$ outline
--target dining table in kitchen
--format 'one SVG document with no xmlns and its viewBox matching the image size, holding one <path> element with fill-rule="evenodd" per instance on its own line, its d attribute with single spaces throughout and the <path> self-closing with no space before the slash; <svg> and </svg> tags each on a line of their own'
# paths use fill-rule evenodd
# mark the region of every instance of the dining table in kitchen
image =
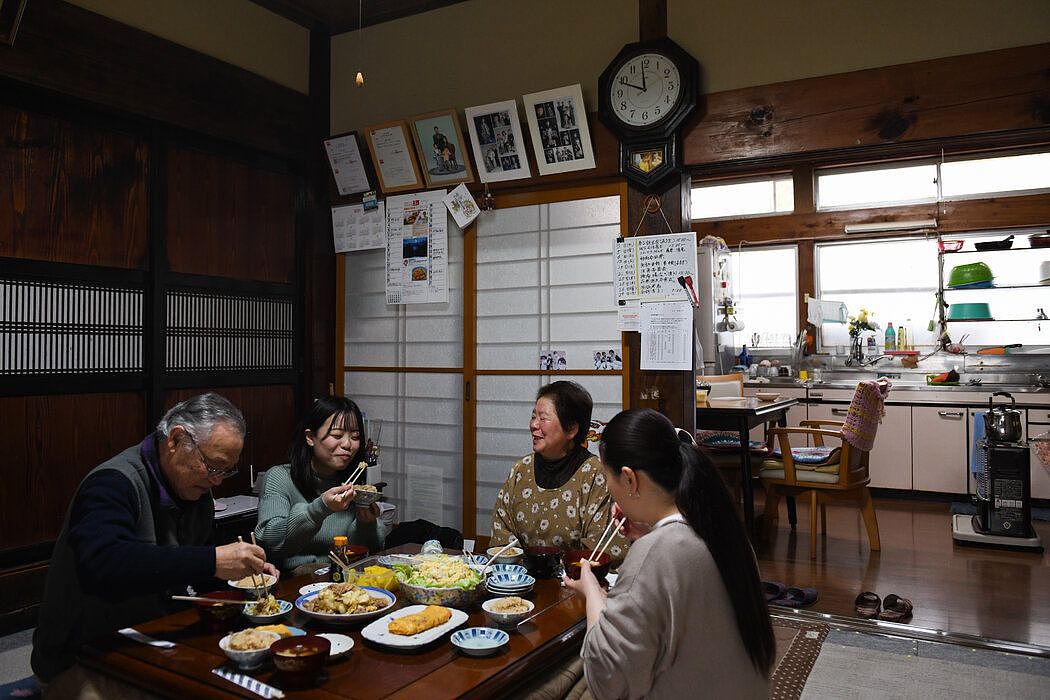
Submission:
<svg viewBox="0 0 1050 700">
<path fill-rule="evenodd" d="M 735 398 L 713 398 L 696 406 L 696 430 L 734 430 L 738 433 L 740 450 L 741 485 L 743 500 L 743 512 L 746 532 L 752 537 L 754 529 L 754 509 L 752 479 L 752 463 L 749 434 L 752 428 L 773 423 L 780 427 L 787 427 L 787 411 L 799 402 L 793 398 L 780 398 L 770 401 L 764 401 L 754 397 L 739 397 Z"/>
<path fill-rule="evenodd" d="M 196 610 L 190 609 L 134 626 L 137 631 L 152 638 L 176 643 L 169 649 L 138 643 L 115 632 L 82 649 L 78 659 L 88 674 L 100 674 L 110 685 L 115 681 L 128 685 L 131 692 L 144 689 L 158 698 L 259 698 L 256 694 L 211 672 L 218 666 L 247 675 L 283 691 L 286 698 L 476 698 L 502 697 L 546 668 L 555 666 L 578 652 L 585 630 L 585 601 L 553 579 L 539 579 L 532 595 L 535 616 L 509 633 L 509 642 L 497 654 L 487 657 L 465 656 L 450 643 L 448 634 L 421 649 L 408 652 L 378 646 L 361 638 L 363 624 L 328 626 L 305 617 L 297 609 L 285 624 L 305 628 L 309 633 L 334 632 L 348 635 L 355 642 L 349 655 L 329 661 L 315 686 L 298 689 L 284 686 L 281 676 L 271 665 L 258 671 L 235 671 L 218 645 L 225 632 L 209 631 L 202 626 Z M 279 581 L 273 593 L 277 598 L 294 601 L 301 586 L 321 580 L 319 576 L 301 576 Z M 492 626 L 478 603 L 470 609 L 464 627 Z M 389 553 L 417 553 L 420 545 L 405 545 L 391 549 Z M 375 562 L 370 559 L 355 563 L 355 568 Z M 407 606 L 399 596 L 396 606 Z"/>
</svg>

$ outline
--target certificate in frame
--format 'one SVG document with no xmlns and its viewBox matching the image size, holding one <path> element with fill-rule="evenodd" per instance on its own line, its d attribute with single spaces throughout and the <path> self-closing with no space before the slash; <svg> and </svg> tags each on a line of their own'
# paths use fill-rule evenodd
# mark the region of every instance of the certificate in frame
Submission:
<svg viewBox="0 0 1050 700">
<path fill-rule="evenodd" d="M 384 193 L 423 189 L 423 181 L 409 139 L 409 128 L 404 120 L 395 120 L 370 126 L 365 129 L 366 140 L 380 186 Z"/>
<path fill-rule="evenodd" d="M 540 176 L 594 168 L 595 162 L 587 121 L 586 108 L 583 99 L 581 86 L 578 84 L 524 95 L 523 100 L 538 169 Z"/>
<path fill-rule="evenodd" d="M 357 131 L 350 131 L 323 139 L 323 144 L 333 177 L 339 194 L 344 196 L 368 191 L 374 188 L 373 183 L 375 179 L 374 173 L 370 173 L 370 162 L 362 157 Z"/>
<path fill-rule="evenodd" d="M 410 119 L 412 134 L 416 146 L 422 173 L 429 188 L 473 182 L 475 177 L 465 147 L 465 143 L 456 112 L 450 109 L 419 115 Z"/>
<path fill-rule="evenodd" d="M 475 160 L 478 167 L 479 178 L 483 183 L 505 181 L 531 177 L 531 171 L 525 149 L 515 99 L 467 108 L 465 114 Z"/>
</svg>

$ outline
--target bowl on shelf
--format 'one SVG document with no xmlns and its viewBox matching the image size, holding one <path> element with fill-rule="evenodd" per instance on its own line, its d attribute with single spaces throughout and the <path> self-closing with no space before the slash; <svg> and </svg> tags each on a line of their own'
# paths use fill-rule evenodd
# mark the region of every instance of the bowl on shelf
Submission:
<svg viewBox="0 0 1050 700">
<path fill-rule="evenodd" d="M 979 251 L 1000 250 L 1006 250 L 1012 248 L 1014 236 L 1012 234 L 1006 238 L 998 241 L 984 241 L 975 243 L 975 249 Z"/>
<path fill-rule="evenodd" d="M 938 241 L 938 247 L 941 252 L 958 252 L 964 246 L 964 241 L 959 239 L 942 239 Z"/>
<path fill-rule="evenodd" d="M 949 275 L 947 285 L 950 287 L 989 281 L 989 282 L 994 278 L 992 272 L 988 265 L 982 262 L 976 262 L 953 267 Z"/>
<path fill-rule="evenodd" d="M 757 392 L 756 397 L 759 401 L 768 402 L 774 401 L 780 397 L 780 393 L 776 392 Z"/>
<path fill-rule="evenodd" d="M 982 302 L 975 302 L 973 303 L 956 303 L 951 305 L 948 310 L 947 316 L 948 320 L 958 321 L 971 320 L 991 320 L 992 316 L 990 310 L 989 304 Z"/>
<path fill-rule="evenodd" d="M 1032 248 L 1039 248 L 1050 247 L 1050 231 L 1044 232 L 1046 233 L 1033 234 L 1029 236 L 1029 243 Z"/>
<path fill-rule="evenodd" d="M 1045 284 L 1050 281 L 1050 260 L 1040 262 L 1040 267 L 1039 278 L 1041 283 Z"/>
</svg>

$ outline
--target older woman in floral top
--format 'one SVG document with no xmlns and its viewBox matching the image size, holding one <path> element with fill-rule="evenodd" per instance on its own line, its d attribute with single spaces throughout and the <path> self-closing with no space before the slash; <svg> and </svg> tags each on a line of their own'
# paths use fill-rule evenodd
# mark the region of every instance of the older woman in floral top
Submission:
<svg viewBox="0 0 1050 700">
<path fill-rule="evenodd" d="M 592 399 L 586 390 L 575 382 L 559 381 L 540 388 L 530 422 L 533 452 L 517 461 L 498 495 L 492 512 L 491 545 L 503 545 L 513 535 L 525 546 L 553 546 L 563 548 L 592 548 L 609 522 L 611 501 L 599 459 L 586 449 L 585 440 L 591 417 Z M 607 551 L 615 559 L 622 559 L 627 552 L 628 541 L 618 534 Z"/>
</svg>

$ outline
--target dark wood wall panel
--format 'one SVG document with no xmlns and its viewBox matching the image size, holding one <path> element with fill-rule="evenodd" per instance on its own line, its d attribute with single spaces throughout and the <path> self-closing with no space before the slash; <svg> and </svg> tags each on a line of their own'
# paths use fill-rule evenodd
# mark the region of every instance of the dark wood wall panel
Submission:
<svg viewBox="0 0 1050 700">
<path fill-rule="evenodd" d="M 704 98 L 700 115 L 686 124 L 684 142 L 685 164 L 692 165 L 727 162 L 929 139 L 1039 128 L 1050 124 L 1050 44 L 1041 44 L 772 84 L 711 94 Z"/>
<path fill-rule="evenodd" d="M 223 483 L 214 493 L 219 496 L 249 493 L 249 465 L 253 465 L 256 472 L 266 469 L 276 464 L 286 464 L 290 438 L 297 421 L 295 390 L 291 385 L 272 385 L 248 387 L 221 387 L 213 390 L 225 397 L 241 410 L 247 423 L 248 433 L 240 459 L 240 472 Z M 165 400 L 165 411 L 178 402 L 209 390 L 203 387 L 169 392 Z"/>
<path fill-rule="evenodd" d="M 14 48 L 0 47 L 0 74 L 92 102 L 298 160 L 305 158 L 309 104 L 305 95 L 221 61 L 59 0 L 34 0 L 28 4 Z"/>
<path fill-rule="evenodd" d="M 29 546 L 56 538 L 72 495 L 83 476 L 100 463 L 142 440 L 146 422 L 144 397 L 139 394 L 100 393 L 75 395 L 0 397 L 0 443 L 4 450 L 3 487 L 0 491 L 0 530 L 3 534 L 0 550 Z"/>
<path fill-rule="evenodd" d="M 297 180 L 292 175 L 254 168 L 224 157 L 187 149 L 173 148 L 167 154 L 167 254 L 171 272 L 221 276 L 272 282 L 291 283 L 295 278 L 295 251 Z"/>
<path fill-rule="evenodd" d="M 142 139 L 0 104 L 0 256 L 138 269 L 146 268 L 147 245 L 147 147 Z"/>
</svg>

